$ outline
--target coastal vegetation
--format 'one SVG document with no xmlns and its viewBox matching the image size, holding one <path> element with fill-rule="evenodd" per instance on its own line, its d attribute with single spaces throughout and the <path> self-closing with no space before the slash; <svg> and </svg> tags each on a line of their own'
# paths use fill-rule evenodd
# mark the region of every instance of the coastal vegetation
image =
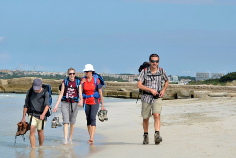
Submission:
<svg viewBox="0 0 236 158">
<path fill-rule="evenodd" d="M 235 80 L 236 80 L 236 72 L 232 72 L 230 73 L 229 73 L 225 75 L 218 79 L 211 79 L 203 81 L 192 81 L 188 83 L 191 85 L 200 85 L 204 84 L 209 85 L 220 85 L 225 86 L 227 82 L 231 82 Z"/>
<path fill-rule="evenodd" d="M 66 78 L 66 75 L 62 75 L 58 74 L 54 75 L 38 75 L 36 74 L 32 75 L 28 75 L 21 73 L 17 73 L 9 74 L 0 72 L 0 79 L 11 79 L 15 78 L 28 77 L 35 77 L 44 79 L 48 79 L 61 80 Z M 129 82 L 126 80 L 124 80 L 120 77 L 118 78 L 106 76 L 103 76 L 104 80 L 106 81 L 110 81 L 125 82 Z"/>
</svg>

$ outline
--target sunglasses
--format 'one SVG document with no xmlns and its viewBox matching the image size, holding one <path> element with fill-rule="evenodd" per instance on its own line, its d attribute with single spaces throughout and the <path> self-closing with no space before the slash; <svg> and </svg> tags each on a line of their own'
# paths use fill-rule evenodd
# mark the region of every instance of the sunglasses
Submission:
<svg viewBox="0 0 236 158">
<path fill-rule="evenodd" d="M 75 75 L 75 73 L 69 73 L 69 75 L 73 75 L 71 74 Z"/>
<path fill-rule="evenodd" d="M 91 72 L 89 71 L 83 71 L 86 73 Z"/>
<path fill-rule="evenodd" d="M 159 63 L 159 60 L 149 60 L 153 63 L 156 63 L 154 62 Z"/>
</svg>

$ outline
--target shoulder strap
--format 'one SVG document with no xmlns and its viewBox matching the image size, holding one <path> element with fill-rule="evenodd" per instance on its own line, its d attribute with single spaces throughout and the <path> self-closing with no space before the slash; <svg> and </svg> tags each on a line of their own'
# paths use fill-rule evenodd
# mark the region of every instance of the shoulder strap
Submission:
<svg viewBox="0 0 236 158">
<path fill-rule="evenodd" d="M 94 79 L 94 83 L 97 87 L 97 85 L 98 76 L 97 75 L 93 75 Z"/>
<path fill-rule="evenodd" d="M 147 71 L 148 73 L 147 67 L 143 69 L 144 71 L 144 82 L 147 76 Z"/>
<path fill-rule="evenodd" d="M 165 74 L 164 73 L 164 72 L 163 68 L 159 67 L 161 75 Z"/>
<path fill-rule="evenodd" d="M 80 79 L 78 78 L 76 78 L 76 87 L 78 88 L 80 84 Z"/>
<path fill-rule="evenodd" d="M 45 94 L 48 90 L 45 88 L 44 87 L 42 96 L 45 98 Z"/>
<path fill-rule="evenodd" d="M 68 76 L 65 80 L 64 78 L 64 83 L 65 87 L 68 86 L 69 79 Z"/>
<path fill-rule="evenodd" d="M 75 79 L 76 83 L 76 84 L 77 89 L 80 84 L 80 78 L 76 77 Z M 69 82 L 69 78 L 68 78 L 64 79 L 65 88 L 67 85 L 68 87 Z"/>
<path fill-rule="evenodd" d="M 30 98 L 31 98 L 33 92 L 33 88 L 32 86 L 29 90 L 28 97 L 28 109 L 27 113 L 31 111 L 31 106 L 32 106 Z"/>
<path fill-rule="evenodd" d="M 147 68 L 144 68 L 144 78 L 146 78 L 147 74 Z"/>
<path fill-rule="evenodd" d="M 143 69 L 144 73 L 144 78 L 143 76 L 144 80 L 143 83 L 144 85 L 146 80 L 147 74 L 147 67 Z"/>
<path fill-rule="evenodd" d="M 32 95 L 33 91 L 33 87 L 31 87 L 28 94 L 29 101 L 28 103 L 30 106 L 30 99 Z"/>
</svg>

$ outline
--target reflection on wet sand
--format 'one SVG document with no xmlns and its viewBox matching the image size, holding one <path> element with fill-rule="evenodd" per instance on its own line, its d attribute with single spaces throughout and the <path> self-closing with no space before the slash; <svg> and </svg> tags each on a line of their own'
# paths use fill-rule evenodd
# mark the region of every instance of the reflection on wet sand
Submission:
<svg viewBox="0 0 236 158">
<path fill-rule="evenodd" d="M 44 158 L 44 149 L 42 148 L 37 149 L 39 150 L 35 149 L 31 149 L 29 153 L 29 158 Z"/>
<path fill-rule="evenodd" d="M 64 157 L 62 158 L 66 157 L 75 158 L 73 157 L 78 157 L 78 155 L 74 152 L 74 148 L 73 146 L 69 146 L 67 147 L 57 147 L 53 148 L 49 147 L 48 149 L 48 147 L 44 147 L 40 148 L 30 149 L 29 153 L 29 157 L 32 158 L 40 158 L 57 157 L 59 158 Z"/>
<path fill-rule="evenodd" d="M 20 158 L 26 157 L 33 158 L 45 158 L 52 157 L 63 158 L 67 157 L 72 158 L 82 157 L 86 157 L 90 155 L 93 155 L 100 151 L 99 149 L 100 149 L 101 144 L 91 144 L 84 142 L 76 145 L 65 145 L 51 146 L 37 147 L 34 149 L 27 148 L 22 149 L 25 151 L 19 152 L 18 150 L 18 153 L 16 152 L 17 157 Z M 24 152 L 27 150 L 30 152 L 28 154 Z"/>
</svg>

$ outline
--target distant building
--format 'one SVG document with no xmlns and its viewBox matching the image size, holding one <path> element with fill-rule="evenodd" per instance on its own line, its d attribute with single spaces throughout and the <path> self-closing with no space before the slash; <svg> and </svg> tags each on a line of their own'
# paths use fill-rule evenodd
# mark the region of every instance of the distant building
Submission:
<svg viewBox="0 0 236 158">
<path fill-rule="evenodd" d="M 138 75 L 129 75 L 128 81 L 131 82 L 133 82 L 138 79 Z"/>
<path fill-rule="evenodd" d="M 10 70 L 0 70 L 0 72 L 5 73 L 10 73 Z"/>
<path fill-rule="evenodd" d="M 177 76 L 171 75 L 169 76 L 168 77 L 170 82 L 177 83 L 179 82 L 179 77 Z"/>
<path fill-rule="evenodd" d="M 187 84 L 191 81 L 193 80 L 187 79 L 181 79 L 178 84 L 186 85 Z"/>
<path fill-rule="evenodd" d="M 226 74 L 220 73 L 212 73 L 211 75 L 211 79 L 218 79 L 225 75 Z"/>
<path fill-rule="evenodd" d="M 220 73 L 210 73 L 212 74 L 208 73 L 196 73 L 196 81 L 202 81 L 210 79 L 218 79 L 225 75 L 226 74 Z"/>
<path fill-rule="evenodd" d="M 196 73 L 196 81 L 202 81 L 210 79 L 210 74 L 208 73 Z"/>
</svg>

